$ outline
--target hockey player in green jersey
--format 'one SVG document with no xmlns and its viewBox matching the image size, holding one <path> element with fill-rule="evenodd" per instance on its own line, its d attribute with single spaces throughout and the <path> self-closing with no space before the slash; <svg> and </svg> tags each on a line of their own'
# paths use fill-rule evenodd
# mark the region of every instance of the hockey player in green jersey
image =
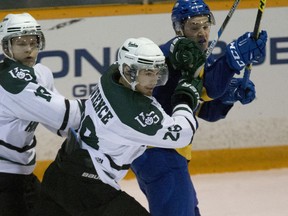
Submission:
<svg viewBox="0 0 288 216">
<path fill-rule="evenodd" d="M 79 126 L 81 113 L 78 101 L 74 100 L 68 100 L 59 94 L 54 86 L 52 72 L 45 66 L 41 64 L 35 64 L 39 51 L 43 49 L 45 45 L 45 41 L 43 33 L 40 26 L 34 18 L 28 13 L 21 14 L 8 14 L 0 25 L 0 39 L 5 59 L 0 64 L 0 139 L 0 216 L 29 216 L 33 208 L 35 202 L 38 198 L 40 190 L 40 182 L 33 173 L 36 160 L 35 145 L 36 147 L 36 139 L 34 133 L 38 123 L 41 123 L 53 132 L 61 136 L 67 134 L 69 127 L 78 128 Z"/>
<path fill-rule="evenodd" d="M 199 93 L 202 89 L 202 83 L 198 80 L 190 81 L 183 76 L 172 97 L 173 112 L 171 117 L 165 113 L 158 101 L 152 96 L 152 92 L 155 87 L 166 83 L 168 76 L 168 72 L 163 53 L 155 43 L 146 38 L 131 38 L 126 40 L 119 50 L 118 55 L 118 62 L 114 63 L 101 78 L 85 104 L 85 109 L 80 128 L 76 137 L 77 142 L 69 141 L 64 143 L 58 153 L 56 160 L 49 166 L 44 175 L 42 186 L 41 201 L 36 214 L 40 216 L 51 215 L 85 215 L 134 216 L 151 215 L 136 200 L 120 189 L 118 182 L 124 178 L 133 160 L 143 154 L 147 145 L 166 148 L 182 147 L 191 143 L 198 125 L 193 113 L 199 102 Z M 195 47 L 194 63 L 196 70 L 205 62 L 205 54 Z"/>
</svg>

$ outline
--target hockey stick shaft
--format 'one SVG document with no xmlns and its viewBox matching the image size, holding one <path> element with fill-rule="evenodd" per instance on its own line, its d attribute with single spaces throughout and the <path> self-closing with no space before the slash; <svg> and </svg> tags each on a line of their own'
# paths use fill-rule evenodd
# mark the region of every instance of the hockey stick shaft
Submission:
<svg viewBox="0 0 288 216">
<path fill-rule="evenodd" d="M 222 24 L 219 30 L 218 31 L 216 38 L 212 41 L 207 50 L 206 54 L 206 58 L 207 60 L 209 56 L 210 56 L 223 32 L 226 26 L 230 20 L 238 5 L 240 1 L 241 0 L 235 0 L 228 14 Z"/>
<path fill-rule="evenodd" d="M 255 40 L 257 40 L 259 35 L 260 28 L 260 24 L 262 19 L 262 16 L 264 12 L 264 10 L 266 6 L 266 0 L 260 0 L 260 1 L 257 14 L 255 23 L 253 32 L 253 36 Z M 244 88 L 247 86 L 248 80 L 249 80 L 252 68 L 252 63 L 250 64 L 248 64 L 245 68 L 243 79 L 243 83 L 242 84 Z"/>
</svg>

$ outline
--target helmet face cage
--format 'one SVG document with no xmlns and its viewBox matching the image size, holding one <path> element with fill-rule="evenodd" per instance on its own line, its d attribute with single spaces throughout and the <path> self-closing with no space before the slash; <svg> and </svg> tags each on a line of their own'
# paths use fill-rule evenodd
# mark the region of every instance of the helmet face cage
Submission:
<svg viewBox="0 0 288 216">
<path fill-rule="evenodd" d="M 168 71 L 167 66 L 165 63 L 165 57 L 160 49 L 155 43 L 148 39 L 144 38 L 140 38 L 136 39 L 131 37 L 130 39 L 126 40 L 122 47 L 118 50 L 118 56 L 119 70 L 121 75 L 124 79 L 131 87 L 132 90 L 135 90 L 135 88 L 138 83 L 138 75 L 141 70 L 147 70 L 157 73 L 157 85 L 162 85 L 166 84 L 168 77 Z M 124 71 L 125 66 L 129 66 L 129 70 Z"/>
<path fill-rule="evenodd" d="M 6 51 L 11 52 L 10 48 L 12 44 L 11 43 L 11 39 L 16 37 L 29 36 L 34 36 L 34 34 L 37 38 L 38 47 L 37 45 L 37 47 L 39 50 L 43 50 L 45 46 L 45 39 L 44 35 L 42 31 L 37 31 L 31 30 L 33 31 L 25 31 L 11 34 L 7 36 L 5 36 L 2 40 L 2 47 L 4 51 Z"/>
<path fill-rule="evenodd" d="M 157 77 L 157 84 L 154 86 L 160 86 L 165 85 L 168 79 L 168 69 L 166 64 L 165 63 L 163 64 L 158 64 L 149 66 L 145 65 L 145 66 L 139 64 L 137 65 L 135 64 L 131 65 L 129 72 L 131 81 L 137 83 L 137 84 L 139 83 L 138 78 L 139 72 L 144 70 L 147 71 L 153 71 L 153 73 L 155 73 Z"/>
<path fill-rule="evenodd" d="M 185 21 L 190 18 L 197 16 L 208 16 L 209 22 L 213 25 L 215 25 L 215 19 L 207 4 L 205 4 L 203 0 L 178 0 L 175 4 L 172 10 L 172 13 L 171 18 L 174 30 L 177 33 L 175 34 L 180 33 L 181 36 L 184 36 L 183 31 L 183 26 Z"/>
</svg>

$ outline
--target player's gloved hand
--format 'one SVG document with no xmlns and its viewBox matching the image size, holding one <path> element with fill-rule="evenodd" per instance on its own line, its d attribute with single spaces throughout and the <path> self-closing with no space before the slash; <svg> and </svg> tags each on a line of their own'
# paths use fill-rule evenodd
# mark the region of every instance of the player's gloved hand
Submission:
<svg viewBox="0 0 288 216">
<path fill-rule="evenodd" d="M 198 108 L 199 104 L 200 96 L 202 91 L 203 85 L 203 80 L 199 77 L 195 78 L 193 78 L 192 82 L 189 82 L 185 79 L 180 79 L 180 80 L 172 96 L 171 101 L 173 107 L 174 107 L 179 104 L 188 104 L 189 107 L 194 111 Z"/>
<path fill-rule="evenodd" d="M 227 90 L 226 91 L 223 96 L 220 97 L 220 100 L 225 104 L 232 104 L 238 101 L 240 101 L 243 105 L 247 104 L 251 102 L 255 99 L 256 94 L 255 87 L 254 83 L 250 80 L 248 80 L 248 82 L 245 88 L 242 86 L 242 78 L 232 78 Z"/>
<path fill-rule="evenodd" d="M 267 39 L 267 32 L 263 30 L 264 31 L 261 31 L 257 40 L 256 41 L 253 37 L 253 33 L 249 32 L 246 33 L 240 37 L 236 40 L 230 43 L 226 48 L 226 50 L 227 62 L 230 68 L 235 70 L 240 72 L 245 66 L 245 65 L 249 64 L 253 62 L 258 62 L 264 59 L 266 55 L 266 48 L 265 50 Z"/>
<path fill-rule="evenodd" d="M 206 60 L 205 53 L 201 51 L 201 50 L 195 42 L 190 39 L 183 37 L 176 37 L 173 41 L 170 47 L 170 53 L 169 58 L 172 64 L 174 65 L 175 69 L 183 71 L 182 72 L 182 76 L 186 76 L 188 78 L 187 79 L 191 80 L 199 75 L 195 72 L 197 72 L 205 62 Z"/>
</svg>

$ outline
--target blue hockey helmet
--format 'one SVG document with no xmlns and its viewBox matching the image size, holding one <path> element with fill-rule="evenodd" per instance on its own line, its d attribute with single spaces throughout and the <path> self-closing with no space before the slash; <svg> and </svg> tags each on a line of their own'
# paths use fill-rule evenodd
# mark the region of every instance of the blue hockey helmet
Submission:
<svg viewBox="0 0 288 216">
<path fill-rule="evenodd" d="M 213 15 L 208 6 L 203 0 L 177 0 L 172 10 L 172 14 L 171 16 L 173 27 L 176 33 L 180 31 L 183 35 L 183 22 L 192 17 L 199 16 L 207 15 L 209 19 L 209 22 L 213 25 L 215 24 L 215 20 Z"/>
</svg>

